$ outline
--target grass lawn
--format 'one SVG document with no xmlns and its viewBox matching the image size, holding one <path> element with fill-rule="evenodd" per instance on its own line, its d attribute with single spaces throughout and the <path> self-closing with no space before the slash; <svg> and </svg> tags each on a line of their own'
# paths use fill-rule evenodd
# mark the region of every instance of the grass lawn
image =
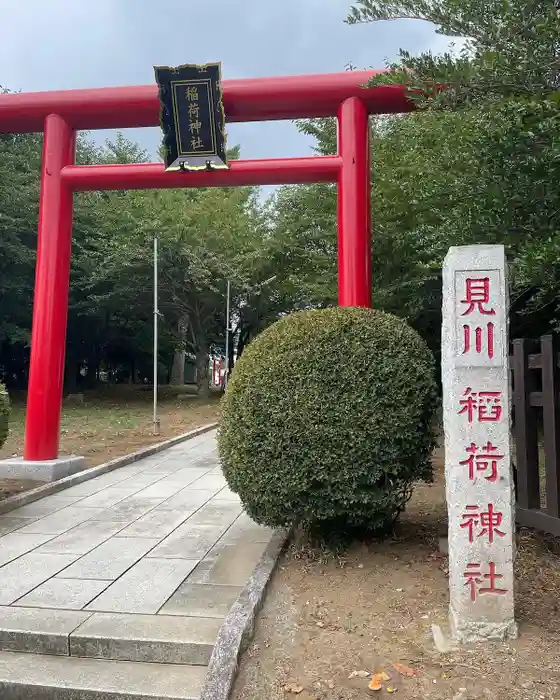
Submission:
<svg viewBox="0 0 560 700">
<path fill-rule="evenodd" d="M 121 395 L 113 394 L 104 397 L 99 395 L 85 396 L 85 403 L 78 405 L 65 405 L 62 412 L 60 453 L 86 456 L 88 466 L 94 466 L 196 428 L 217 421 L 219 414 L 219 400 L 216 396 L 204 401 L 195 397 L 180 401 L 175 398 L 166 398 L 160 403 L 158 412 L 161 424 L 160 436 L 154 436 L 152 430 L 152 406 L 150 393 L 140 394 L 124 390 Z M 9 437 L 0 452 L 0 459 L 15 455 L 22 456 L 25 419 L 25 406 L 16 399 L 12 407 Z M 30 483 L 0 483 L 0 497 L 29 488 Z M 37 486 L 36 481 L 30 486 Z"/>
</svg>

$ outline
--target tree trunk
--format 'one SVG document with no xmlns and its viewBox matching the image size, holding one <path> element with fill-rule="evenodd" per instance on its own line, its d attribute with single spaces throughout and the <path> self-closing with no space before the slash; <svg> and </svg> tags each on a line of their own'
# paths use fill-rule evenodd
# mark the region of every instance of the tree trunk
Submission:
<svg viewBox="0 0 560 700">
<path fill-rule="evenodd" d="M 181 318 L 178 323 L 178 335 L 180 343 L 174 353 L 170 384 L 177 386 L 178 385 L 184 385 L 185 381 L 185 366 L 186 356 L 185 345 L 187 325 L 188 319 Z"/>
<path fill-rule="evenodd" d="M 183 385 L 184 383 L 185 366 L 186 354 L 184 350 L 176 350 L 174 354 L 173 363 L 171 371 L 171 379 L 170 383 L 173 385 Z"/>
<path fill-rule="evenodd" d="M 240 332 L 237 350 L 237 359 L 239 360 L 250 338 L 251 332 L 251 327 L 243 327 Z"/>
<path fill-rule="evenodd" d="M 208 398 L 210 393 L 208 372 L 209 362 L 209 353 L 207 348 L 204 348 L 196 352 L 196 371 L 197 395 L 201 398 Z"/>
</svg>

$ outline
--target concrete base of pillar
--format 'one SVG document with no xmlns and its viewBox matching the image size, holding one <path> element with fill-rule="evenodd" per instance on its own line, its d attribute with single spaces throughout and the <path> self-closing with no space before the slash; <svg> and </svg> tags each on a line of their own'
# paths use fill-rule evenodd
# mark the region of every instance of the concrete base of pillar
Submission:
<svg viewBox="0 0 560 700">
<path fill-rule="evenodd" d="M 41 461 L 31 461 L 20 458 L 11 458 L 0 461 L 0 478 L 7 479 L 22 479 L 40 482 L 54 482 L 85 469 L 86 461 L 84 457 L 74 456 L 61 456 L 56 459 Z"/>
</svg>

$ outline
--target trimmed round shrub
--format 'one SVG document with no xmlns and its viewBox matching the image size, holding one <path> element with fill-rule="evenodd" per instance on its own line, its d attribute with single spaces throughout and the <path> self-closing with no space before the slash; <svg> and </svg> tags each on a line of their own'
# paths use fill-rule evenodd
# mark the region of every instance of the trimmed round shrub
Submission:
<svg viewBox="0 0 560 700">
<path fill-rule="evenodd" d="M 231 489 L 239 495 L 249 515 L 259 523 L 275 527 L 296 524 L 308 527 L 354 527 L 376 531 L 389 529 L 409 498 L 414 481 L 431 479 L 431 453 L 435 444 L 435 412 L 438 405 L 433 356 L 420 336 L 401 319 L 376 310 L 352 308 L 333 308 L 294 313 L 268 328 L 249 345 L 235 367 L 224 398 L 218 441 L 224 475 Z"/>
<path fill-rule="evenodd" d="M 3 384 L 0 383 L 0 448 L 2 447 L 8 435 L 9 427 L 10 404 L 8 392 L 6 390 Z"/>
</svg>

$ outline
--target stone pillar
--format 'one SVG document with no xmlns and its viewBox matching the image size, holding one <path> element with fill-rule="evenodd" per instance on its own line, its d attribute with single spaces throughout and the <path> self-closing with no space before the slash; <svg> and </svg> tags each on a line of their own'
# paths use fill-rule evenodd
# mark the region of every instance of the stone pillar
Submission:
<svg viewBox="0 0 560 700">
<path fill-rule="evenodd" d="M 458 642 L 515 636 L 517 631 L 514 615 L 513 581 L 514 521 L 514 494 L 510 453 L 510 406 L 508 372 L 508 324 L 507 275 L 504 249 L 502 245 L 450 247 L 443 269 L 442 372 L 445 443 L 445 471 L 449 524 L 448 539 L 451 631 Z"/>
</svg>

